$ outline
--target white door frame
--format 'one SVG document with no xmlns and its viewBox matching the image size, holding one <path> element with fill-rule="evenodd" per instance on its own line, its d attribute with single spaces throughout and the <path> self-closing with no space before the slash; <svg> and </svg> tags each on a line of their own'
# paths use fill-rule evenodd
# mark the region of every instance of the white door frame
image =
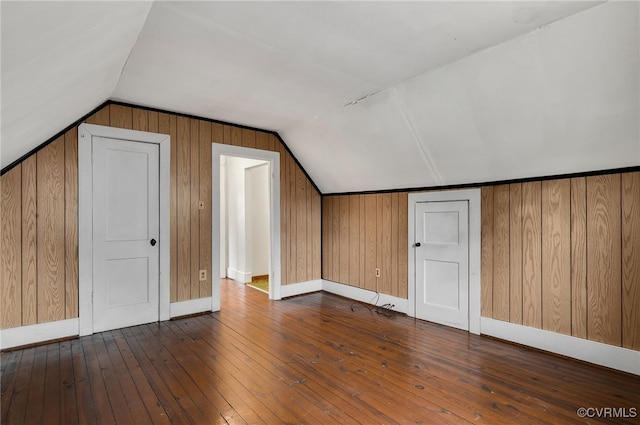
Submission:
<svg viewBox="0 0 640 425">
<path fill-rule="evenodd" d="M 220 241 L 220 156 L 223 155 L 263 160 L 269 162 L 271 175 L 270 184 L 270 246 L 271 252 L 269 278 L 269 299 L 281 300 L 281 261 L 280 238 L 280 157 L 278 152 L 262 150 L 231 145 L 212 143 L 212 150 L 212 272 L 212 311 L 220 311 L 220 278 L 221 274 L 220 253 L 221 248 Z"/>
<path fill-rule="evenodd" d="M 138 142 L 158 144 L 160 153 L 160 174 L 159 178 L 160 194 L 159 281 L 159 317 L 161 321 L 170 319 L 170 233 L 169 229 L 170 211 L 170 136 L 161 134 L 87 124 L 80 124 L 78 131 L 78 231 L 79 244 L 78 248 L 79 272 L 79 336 L 93 334 L 93 304 L 92 300 L 93 276 L 93 225 L 92 221 L 93 213 L 92 190 L 93 186 L 92 177 L 92 137 L 100 137 Z"/>
<path fill-rule="evenodd" d="M 408 253 L 408 303 L 407 314 L 412 317 L 416 317 L 415 300 L 415 251 L 413 246 L 415 242 L 415 209 L 416 203 L 423 202 L 454 201 L 468 201 L 469 209 L 469 307 L 469 332 L 480 335 L 481 272 L 481 189 L 466 189 L 437 192 L 410 193 L 408 197 L 408 242 L 409 246 Z"/>
</svg>

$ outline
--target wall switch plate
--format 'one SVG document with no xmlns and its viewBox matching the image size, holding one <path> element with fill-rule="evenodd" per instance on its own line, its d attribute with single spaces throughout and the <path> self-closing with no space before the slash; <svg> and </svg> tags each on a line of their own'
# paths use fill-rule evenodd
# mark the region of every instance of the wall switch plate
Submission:
<svg viewBox="0 0 640 425">
<path fill-rule="evenodd" d="M 377 268 L 375 270 L 375 275 L 376 277 L 380 277 L 381 275 L 380 270 L 381 269 Z"/>
<path fill-rule="evenodd" d="M 198 205 L 198 209 L 201 210 L 203 210 L 205 208 L 205 204 L 204 201 L 199 201 Z"/>
<path fill-rule="evenodd" d="M 199 281 L 205 281 L 207 278 L 207 271 L 205 270 L 199 270 Z"/>
</svg>

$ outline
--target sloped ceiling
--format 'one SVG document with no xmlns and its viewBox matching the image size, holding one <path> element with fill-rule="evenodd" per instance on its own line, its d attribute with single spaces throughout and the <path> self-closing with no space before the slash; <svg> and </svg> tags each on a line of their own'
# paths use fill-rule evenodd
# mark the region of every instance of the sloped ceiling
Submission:
<svg viewBox="0 0 640 425">
<path fill-rule="evenodd" d="M 278 131 L 323 193 L 430 186 L 489 181 L 640 165 L 639 7 L 637 2 L 288 2 L 157 2 L 151 3 L 128 2 L 2 3 L 2 167 L 7 165 L 108 98 L 116 100 Z"/>
</svg>

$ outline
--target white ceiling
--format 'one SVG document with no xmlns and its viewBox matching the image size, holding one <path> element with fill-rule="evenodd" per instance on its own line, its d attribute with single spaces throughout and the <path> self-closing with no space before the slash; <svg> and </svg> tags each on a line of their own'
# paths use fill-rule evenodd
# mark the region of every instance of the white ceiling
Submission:
<svg viewBox="0 0 640 425">
<path fill-rule="evenodd" d="M 7 165 L 104 101 L 111 99 L 278 131 L 321 190 L 326 193 L 469 183 L 640 165 L 639 2 L 516 1 L 510 2 L 91 2 L 2 2 L 2 167 Z"/>
</svg>

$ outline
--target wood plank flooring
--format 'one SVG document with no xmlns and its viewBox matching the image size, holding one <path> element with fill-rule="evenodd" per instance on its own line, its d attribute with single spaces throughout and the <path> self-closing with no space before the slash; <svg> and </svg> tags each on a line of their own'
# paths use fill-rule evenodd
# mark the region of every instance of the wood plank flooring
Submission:
<svg viewBox="0 0 640 425">
<path fill-rule="evenodd" d="M 402 316 L 388 317 L 377 315 L 361 305 L 327 293 L 315 293 L 275 302 L 258 290 L 223 280 L 221 312 L 96 334 L 88 337 L 3 353 L 1 363 L 2 382 L 1 419 L 3 424 L 459 424 L 470 423 L 492 424 L 639 423 L 640 418 L 581 418 L 575 413 L 579 407 L 626 409 L 627 415 L 640 409 L 640 378 Z"/>
</svg>

